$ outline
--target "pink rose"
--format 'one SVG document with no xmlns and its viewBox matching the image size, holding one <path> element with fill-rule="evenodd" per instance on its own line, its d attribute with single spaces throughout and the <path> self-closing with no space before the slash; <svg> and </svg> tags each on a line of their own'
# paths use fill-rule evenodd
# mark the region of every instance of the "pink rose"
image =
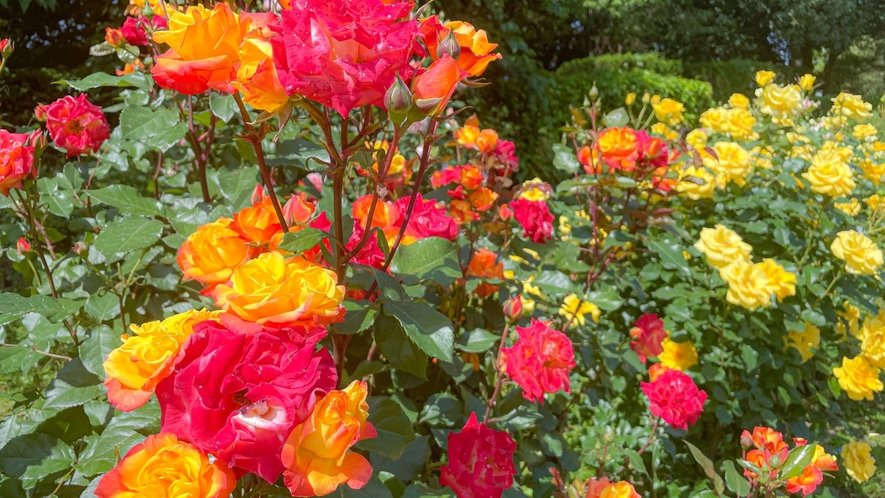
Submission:
<svg viewBox="0 0 885 498">
<path fill-rule="evenodd" d="M 491 429 L 483 423 L 479 423 L 474 412 L 460 432 L 450 432 L 448 436 L 448 457 L 449 463 L 441 468 L 440 483 L 452 488 L 458 497 L 471 497 L 500 498 L 505 490 L 513 485 L 513 475 L 517 472 L 513 463 L 513 455 L 516 449 L 516 443 L 508 433 Z"/>
<path fill-rule="evenodd" d="M 562 390 L 570 392 L 569 371 L 576 366 L 572 341 L 562 333 L 549 327 L 546 323 L 533 318 L 530 327 L 516 327 L 519 338 L 513 346 L 502 350 L 505 371 L 523 390 L 523 396 L 531 402 L 542 401 L 545 393 L 552 393 Z"/>
<path fill-rule="evenodd" d="M 153 30 L 165 30 L 169 28 L 166 19 L 160 15 L 155 15 L 150 21 L 144 16 L 137 18 L 131 17 L 127 17 L 123 25 L 120 29 L 128 44 L 135 46 L 148 46 L 149 42 L 146 27 L 152 25 Z"/>
<path fill-rule="evenodd" d="M 335 388 L 337 379 L 334 363 L 327 349 L 316 350 L 316 344 L 326 333 L 322 327 L 289 327 L 273 330 L 225 316 L 221 323 L 205 322 L 199 324 L 180 352 L 174 371 L 158 385 L 156 392 L 162 409 L 162 431 L 172 433 L 223 460 L 240 475 L 252 472 L 273 483 L 284 469 L 280 456 L 284 442 L 293 428 L 304 421 L 313 408 L 316 398 Z"/>
<path fill-rule="evenodd" d="M 11 133 L 5 130 L 0 130 L 0 195 L 8 196 L 9 192 L 12 188 L 21 188 L 23 179 L 36 173 L 34 166 L 34 155 L 33 138 L 39 137 L 39 132 L 32 134 L 21 134 Z"/>
<path fill-rule="evenodd" d="M 545 201 L 541 200 L 532 201 L 524 198 L 519 198 L 510 203 L 514 218 L 524 228 L 524 236 L 530 238 L 533 242 L 540 243 L 544 243 L 552 238 L 553 227 L 552 222 L 554 218 Z"/>
<path fill-rule="evenodd" d="M 437 237 L 453 240 L 458 236 L 458 225 L 454 218 L 447 215 L 445 209 L 436 205 L 434 200 L 424 200 L 422 196 L 418 193 L 411 218 L 408 223 L 407 234 L 413 234 L 416 238 Z M 396 200 L 394 204 L 400 214 L 394 225 L 400 228 L 405 221 L 405 217 L 409 203 L 411 197 L 404 197 Z"/>
<path fill-rule="evenodd" d="M 298 94 L 335 109 L 343 116 L 354 108 L 367 104 L 382 106 L 384 93 L 393 83 L 396 74 L 410 75 L 410 60 L 417 46 L 418 22 L 410 18 L 411 2 L 391 0 L 341 0 L 334 2 L 322 0 L 292 0 L 290 9 L 282 11 L 280 27 L 271 28 L 279 34 L 271 40 L 275 63 L 281 83 L 289 95 Z"/>
<path fill-rule="evenodd" d="M 37 107 L 35 113 L 38 119 L 45 119 L 49 134 L 56 146 L 65 150 L 68 158 L 91 152 L 97 152 L 101 146 L 110 136 L 110 129 L 107 121 L 100 108 L 89 102 L 85 93 L 77 97 L 66 96 L 46 106 L 41 105 Z"/>
</svg>

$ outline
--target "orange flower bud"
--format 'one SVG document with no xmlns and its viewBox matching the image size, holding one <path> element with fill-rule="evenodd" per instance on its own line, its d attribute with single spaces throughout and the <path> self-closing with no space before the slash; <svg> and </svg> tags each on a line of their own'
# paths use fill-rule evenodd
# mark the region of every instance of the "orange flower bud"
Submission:
<svg viewBox="0 0 885 498">
<path fill-rule="evenodd" d="M 106 33 L 105 36 L 105 42 L 109 45 L 116 48 L 122 46 L 126 41 L 126 40 L 121 30 L 108 27 L 109 28 L 105 28 Z"/>
<path fill-rule="evenodd" d="M 365 457 L 349 450 L 359 440 L 377 437 L 377 433 L 372 424 L 367 421 L 369 407 L 366 399 L 368 392 L 366 383 L 354 380 L 347 388 L 330 392 L 316 404 L 312 413 L 305 422 L 295 427 L 284 445 L 281 456 L 285 468 L 284 479 L 293 496 L 322 496 L 332 493 L 340 485 L 345 483 L 353 489 L 361 489 L 372 476 L 372 467 Z"/>
</svg>

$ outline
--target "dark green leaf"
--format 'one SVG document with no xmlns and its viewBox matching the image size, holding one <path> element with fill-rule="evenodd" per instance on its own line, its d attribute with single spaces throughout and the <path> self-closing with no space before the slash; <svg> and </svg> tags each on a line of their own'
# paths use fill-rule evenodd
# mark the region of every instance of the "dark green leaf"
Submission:
<svg viewBox="0 0 885 498">
<path fill-rule="evenodd" d="M 92 198 L 100 202 L 114 207 L 124 214 L 151 216 L 158 216 L 162 215 L 162 210 L 158 201 L 141 196 L 135 188 L 127 185 L 113 185 L 98 189 L 85 192 Z"/>
<path fill-rule="evenodd" d="M 87 339 L 80 344 L 79 349 L 80 358 L 86 370 L 98 376 L 103 380 L 106 374 L 102 365 L 109 353 L 122 344 L 119 333 L 115 332 L 109 327 L 105 325 L 92 328 Z"/>
<path fill-rule="evenodd" d="M 279 247 L 283 250 L 298 254 L 313 248 L 329 235 L 326 232 L 312 227 L 305 227 L 298 231 L 284 234 L 282 241 Z"/>
<path fill-rule="evenodd" d="M 171 109 L 163 108 L 153 111 L 149 107 L 128 106 L 121 112 L 120 123 L 123 139 L 138 142 L 149 148 L 154 148 L 165 151 L 184 137 L 187 131 L 187 124 L 179 122 L 179 114 Z"/>
<path fill-rule="evenodd" d="M 668 234 L 657 238 L 652 238 L 645 241 L 648 248 L 659 256 L 664 267 L 670 269 L 678 270 L 686 276 L 690 275 L 690 271 L 688 265 L 682 252 L 682 246 L 676 241 L 674 241 L 672 236 Z"/>
<path fill-rule="evenodd" d="M 85 306 L 84 310 L 94 318 L 98 323 L 115 318 L 120 314 L 118 297 L 114 294 L 108 292 L 102 295 L 94 294 L 89 297 Z"/>
<path fill-rule="evenodd" d="M 44 395 L 46 400 L 43 408 L 57 408 L 61 409 L 80 405 L 104 395 L 104 389 L 99 378 L 87 370 L 79 358 L 75 358 L 64 366 L 50 383 Z"/>
<path fill-rule="evenodd" d="M 496 344 L 500 342 L 500 337 L 483 329 L 477 328 L 465 335 L 456 345 L 458 349 L 466 352 L 479 353 L 486 351 Z"/>
<path fill-rule="evenodd" d="M 428 237 L 408 245 L 400 246 L 394 257 L 390 268 L 391 272 L 399 276 L 412 275 L 424 280 L 431 280 L 445 286 L 449 285 L 457 279 L 462 278 L 462 273 L 457 256 L 457 246 L 454 242 L 438 237 Z"/>
<path fill-rule="evenodd" d="M 210 96 L 209 101 L 210 108 L 213 114 L 218 117 L 221 121 L 226 123 L 230 121 L 233 116 L 237 111 L 237 105 L 234 98 L 230 95 L 213 92 Z"/>
<path fill-rule="evenodd" d="M 429 356 L 439 358 L 447 362 L 451 362 L 454 342 L 453 326 L 450 320 L 425 302 L 400 302 L 388 301 L 383 304 L 383 309 L 385 313 L 394 317 L 399 321 L 409 338 Z"/>
<path fill-rule="evenodd" d="M 126 253 L 148 247 L 159 241 L 164 227 L 163 223 L 157 220 L 138 217 L 127 217 L 110 223 L 104 228 L 96 239 L 94 247 L 105 255 L 111 255 L 119 253 Z"/>
<path fill-rule="evenodd" d="M 346 311 L 344 322 L 337 323 L 332 325 L 336 333 L 345 334 L 355 334 L 363 331 L 369 328 L 374 321 L 377 310 L 370 302 L 357 302 L 348 299 L 344 301 L 343 305 Z"/>
<path fill-rule="evenodd" d="M 153 81 L 149 75 L 137 72 L 118 77 L 105 73 L 94 73 L 80 80 L 61 80 L 55 83 L 65 84 L 81 92 L 95 88 L 102 87 L 135 87 L 149 92 L 153 85 Z"/>
<path fill-rule="evenodd" d="M 562 171 L 572 174 L 577 172 L 581 169 L 581 165 L 578 160 L 574 149 L 561 144 L 554 144 L 553 147 L 554 156 L 553 163 L 554 167 Z"/>
<path fill-rule="evenodd" d="M 716 472 L 712 461 L 704 455 L 702 451 L 687 441 L 683 441 L 688 447 L 697 463 L 702 467 L 705 473 L 711 480 L 714 484 L 715 488 L 720 495 L 724 489 L 724 483 L 721 477 Z"/>
<path fill-rule="evenodd" d="M 785 480 L 798 475 L 802 473 L 803 469 L 810 464 L 815 452 L 816 445 L 810 444 L 794 448 L 788 454 L 779 474 L 780 479 Z"/>
<path fill-rule="evenodd" d="M 40 295 L 36 296 L 26 297 L 13 293 L 0 293 L 0 314 L 6 314 L 18 316 L 24 315 L 31 312 L 38 313 L 49 318 L 62 318 L 74 313 L 83 306 L 84 301 L 78 301 L 62 298 L 55 298 Z"/>
<path fill-rule="evenodd" d="M 728 489 L 740 497 L 747 496 L 750 491 L 750 483 L 737 470 L 732 460 L 725 460 L 720 467 L 723 471 Z"/>
<path fill-rule="evenodd" d="M 419 423 L 426 423 L 435 427 L 453 427 L 463 413 L 463 407 L 461 402 L 454 395 L 447 393 L 436 393 L 429 398 L 421 411 Z"/>
<path fill-rule="evenodd" d="M 379 313 L 376 318 L 374 325 L 374 337 L 380 353 L 388 360 L 393 367 L 415 375 L 422 378 L 426 378 L 426 369 L 428 357 L 422 350 L 409 339 L 399 321 L 390 315 Z"/>
<path fill-rule="evenodd" d="M 397 402 L 387 397 L 371 397 L 368 401 L 370 406 L 368 419 L 374 426 L 378 434 L 376 438 L 366 439 L 359 442 L 359 447 L 368 450 L 374 451 L 388 458 L 395 459 L 399 458 L 408 445 L 416 438 L 411 423 Z"/>
</svg>

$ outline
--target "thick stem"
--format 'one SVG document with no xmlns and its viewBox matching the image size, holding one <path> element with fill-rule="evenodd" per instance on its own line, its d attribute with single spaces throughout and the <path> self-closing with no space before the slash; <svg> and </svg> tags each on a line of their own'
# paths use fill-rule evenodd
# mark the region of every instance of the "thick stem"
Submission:
<svg viewBox="0 0 885 498">
<path fill-rule="evenodd" d="M 351 338 L 351 335 L 341 334 L 336 334 L 332 336 L 333 349 L 332 354 L 338 376 L 339 388 L 344 372 L 344 366 L 346 350 Z"/>
<path fill-rule="evenodd" d="M 190 142 L 194 150 L 195 156 L 195 162 L 197 163 L 198 175 L 201 187 L 203 200 L 206 204 L 211 203 L 211 197 L 209 192 L 206 168 L 206 163 L 204 151 L 200 144 L 199 137 L 197 136 L 193 118 L 194 108 L 193 96 L 188 95 L 188 121 Z"/>
</svg>

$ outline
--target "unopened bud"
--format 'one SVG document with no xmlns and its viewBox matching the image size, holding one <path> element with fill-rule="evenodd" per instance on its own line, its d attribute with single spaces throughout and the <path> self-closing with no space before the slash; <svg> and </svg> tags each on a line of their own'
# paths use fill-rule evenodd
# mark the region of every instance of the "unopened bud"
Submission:
<svg viewBox="0 0 885 498">
<path fill-rule="evenodd" d="M 648 104 L 651 98 L 650 94 L 647 92 L 645 92 L 642 98 L 642 103 L 644 104 Z"/>
<path fill-rule="evenodd" d="M 523 312 L 523 308 L 521 296 L 518 295 L 514 297 L 506 300 L 503 306 L 503 311 L 506 316 L 511 319 L 516 319 L 522 316 Z"/>
<path fill-rule="evenodd" d="M 393 85 L 387 89 L 384 98 L 384 105 L 388 112 L 392 116 L 404 116 L 412 107 L 414 103 L 414 98 L 411 91 L 398 74 Z"/>
<path fill-rule="evenodd" d="M 19 255 L 23 255 L 23 254 L 31 251 L 31 245 L 27 242 L 25 238 L 22 237 L 17 240 L 16 245 L 16 250 Z"/>
<path fill-rule="evenodd" d="M 448 55 L 454 59 L 459 59 L 461 52 L 461 47 L 454 35 L 454 31 L 450 30 L 448 34 L 439 44 L 437 48 L 437 57 L 441 59 L 446 55 Z"/>
<path fill-rule="evenodd" d="M 263 200 L 264 196 L 264 188 L 261 184 L 257 184 L 252 194 L 251 198 L 251 202 L 253 205 L 258 204 Z"/>
<path fill-rule="evenodd" d="M 122 30 L 108 27 L 106 28 L 105 41 L 110 46 L 115 48 L 120 47 L 126 43 L 126 39 L 122 32 Z"/>
<path fill-rule="evenodd" d="M 592 87 L 588 93 L 588 95 L 591 101 L 595 101 L 598 97 L 599 95 L 599 91 L 597 87 L 595 81 Z"/>
<path fill-rule="evenodd" d="M 11 55 L 14 50 L 14 44 L 7 38 L 3 38 L 5 39 L 0 39 L 0 56 L 4 59 Z"/>
<path fill-rule="evenodd" d="M 755 446 L 755 444 L 750 433 L 748 431 L 744 430 L 740 438 L 740 444 L 744 449 L 748 449 Z"/>
<path fill-rule="evenodd" d="M 38 104 L 34 111 L 36 120 L 40 122 L 45 122 L 46 120 L 46 109 L 44 105 L 42 104 Z"/>
<path fill-rule="evenodd" d="M 79 255 L 85 255 L 88 251 L 88 247 L 86 243 L 82 241 L 78 241 L 80 242 L 75 243 L 72 249 L 74 253 L 75 253 Z"/>
<path fill-rule="evenodd" d="M 782 466 L 783 462 L 779 454 L 776 454 L 770 458 L 769 462 L 768 462 L 772 470 L 773 469 L 778 469 Z"/>
<path fill-rule="evenodd" d="M 631 92 L 626 97 L 625 102 L 627 106 L 629 106 L 633 105 L 636 99 L 636 94 Z"/>
</svg>

